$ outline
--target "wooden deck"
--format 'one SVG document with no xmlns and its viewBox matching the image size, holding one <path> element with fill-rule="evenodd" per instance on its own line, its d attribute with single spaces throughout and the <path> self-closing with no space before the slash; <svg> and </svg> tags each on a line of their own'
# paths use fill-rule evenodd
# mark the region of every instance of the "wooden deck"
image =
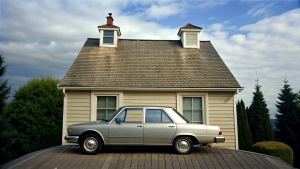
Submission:
<svg viewBox="0 0 300 169">
<path fill-rule="evenodd" d="M 195 147 L 194 152 L 188 155 L 180 155 L 172 153 L 172 150 L 168 147 L 113 147 L 105 149 L 96 155 L 86 155 L 81 153 L 79 146 L 57 146 L 32 153 L 15 160 L 0 167 L 3 168 L 8 168 L 17 169 L 21 168 L 66 169 L 68 168 L 73 169 L 82 168 L 95 169 L 102 168 L 104 169 L 109 168 L 113 169 L 118 168 L 122 169 L 125 168 L 151 168 L 155 169 L 164 168 L 180 168 L 184 169 L 201 168 L 232 168 L 236 169 L 243 168 L 273 168 L 271 169 L 294 168 L 289 165 L 280 159 L 273 157 L 250 152 L 210 147 Z"/>
</svg>

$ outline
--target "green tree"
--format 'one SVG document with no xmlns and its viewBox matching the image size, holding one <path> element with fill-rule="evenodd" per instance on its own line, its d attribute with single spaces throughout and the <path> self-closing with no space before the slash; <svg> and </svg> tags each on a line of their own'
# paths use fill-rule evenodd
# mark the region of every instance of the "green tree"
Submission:
<svg viewBox="0 0 300 169">
<path fill-rule="evenodd" d="M 278 93 L 278 98 L 279 100 L 276 105 L 278 113 L 276 115 L 277 120 L 276 123 L 277 131 L 275 131 L 275 136 L 276 140 L 280 141 L 288 145 L 294 150 L 295 158 L 295 165 L 299 165 L 299 146 L 300 142 L 299 135 L 299 105 L 297 105 L 297 99 L 299 102 L 297 95 L 297 94 L 292 92 L 292 89 L 288 83 L 288 80 L 284 79 L 284 85 L 279 94 Z"/>
<path fill-rule="evenodd" d="M 7 80 L 3 82 L 1 81 L 3 81 L 2 77 L 6 72 L 6 70 L 7 66 L 3 66 L 4 61 L 4 57 L 3 59 L 2 54 L 0 54 L 0 79 L 1 77 L 0 81 L 1 85 L 0 83 L 0 115 L 4 114 L 2 113 L 6 103 L 6 101 L 10 92 L 11 88 L 12 87 L 8 86 L 8 82 Z"/>
<path fill-rule="evenodd" d="M 272 127 L 270 121 L 269 108 L 268 110 L 267 105 L 264 99 L 263 93 L 260 90 L 261 87 L 258 83 L 258 79 L 257 81 L 257 85 L 255 85 L 255 92 L 253 92 L 253 97 L 252 102 L 249 108 L 247 113 L 250 130 L 252 134 L 252 139 L 253 143 L 255 143 L 263 141 L 273 141 L 274 139 L 274 135 L 272 129 Z"/>
<path fill-rule="evenodd" d="M 4 76 L 6 72 L 7 66 L 3 66 L 4 60 L 4 59 L 2 56 L 2 54 L 0 54 L 0 78 L 1 76 L 0 83 L 0 155 L 1 155 L 0 165 L 5 163 L 9 161 L 11 158 L 11 153 L 10 155 L 9 148 L 10 146 L 13 142 L 12 138 L 13 134 L 7 131 L 8 124 L 9 126 L 8 119 L 3 118 L 3 111 L 6 104 L 6 101 L 10 92 L 11 88 L 12 87 L 8 86 L 8 82 L 7 80 L 5 81 L 2 80 L 2 76 Z"/>
<path fill-rule="evenodd" d="M 251 134 L 248 122 L 248 119 L 245 107 L 243 100 L 242 99 L 240 103 L 238 100 L 237 107 L 237 111 L 238 129 L 239 149 L 242 150 L 246 150 L 250 151 L 252 148 L 252 134 Z"/>
<path fill-rule="evenodd" d="M 5 115 L 10 119 L 10 130 L 14 132 L 16 141 L 13 146 L 14 157 L 16 157 L 30 152 L 49 147 L 59 145 L 61 144 L 62 127 L 63 105 L 63 95 L 62 91 L 58 90 L 57 87 L 59 80 L 52 79 L 51 77 L 46 77 L 48 78 L 33 79 L 24 86 L 19 88 L 15 93 L 14 98 L 6 107 L 4 111 Z"/>
</svg>

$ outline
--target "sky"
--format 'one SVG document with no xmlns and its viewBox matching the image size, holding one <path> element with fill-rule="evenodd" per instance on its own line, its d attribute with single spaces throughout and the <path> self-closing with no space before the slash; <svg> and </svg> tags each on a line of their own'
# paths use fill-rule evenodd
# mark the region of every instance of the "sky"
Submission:
<svg viewBox="0 0 300 169">
<path fill-rule="evenodd" d="M 94 0 L 0 0 L 0 52 L 5 59 L 4 65 L 8 66 L 7 71 L 1 82 L 7 79 L 12 88 L 11 99 L 17 89 L 33 78 L 51 76 L 55 78 L 62 79 L 77 56 L 87 38 L 100 38 L 97 26 L 105 24 L 108 13 L 112 13 L 114 24 L 120 27 L 122 34 L 120 38 L 125 39 L 151 39 L 178 40 L 177 32 L 179 28 L 189 23 L 204 28 L 200 34 L 200 40 L 210 40 L 215 48 L 244 90 L 237 95 L 237 100 L 243 99 L 246 106 L 250 106 L 257 78 L 269 109 L 271 118 L 275 118 L 277 111 L 275 104 L 279 93 L 283 86 L 283 79 L 287 79 L 294 92 L 300 92 L 300 0 L 294 0 L 186 0 L 152 0 L 108 0 L 104 1 Z"/>
</svg>

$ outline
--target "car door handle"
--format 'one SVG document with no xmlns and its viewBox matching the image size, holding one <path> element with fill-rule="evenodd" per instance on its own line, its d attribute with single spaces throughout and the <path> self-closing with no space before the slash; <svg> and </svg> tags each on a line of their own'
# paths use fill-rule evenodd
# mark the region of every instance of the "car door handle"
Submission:
<svg viewBox="0 0 300 169">
<path fill-rule="evenodd" d="M 143 127 L 141 126 L 136 126 L 139 127 Z"/>
<path fill-rule="evenodd" d="M 174 128 L 176 126 L 170 126 L 168 127 Z"/>
</svg>

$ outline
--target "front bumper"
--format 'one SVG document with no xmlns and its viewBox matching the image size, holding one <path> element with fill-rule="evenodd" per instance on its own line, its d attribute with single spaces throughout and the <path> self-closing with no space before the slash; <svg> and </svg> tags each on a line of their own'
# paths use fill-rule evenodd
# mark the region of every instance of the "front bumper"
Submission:
<svg viewBox="0 0 300 169">
<path fill-rule="evenodd" d="M 215 137 L 214 141 L 216 142 L 214 143 L 221 143 L 225 142 L 225 137 L 221 135 L 220 135 L 216 137 Z"/>
<path fill-rule="evenodd" d="M 69 143 L 77 143 L 79 139 L 79 136 L 65 136 L 65 140 Z"/>
</svg>

